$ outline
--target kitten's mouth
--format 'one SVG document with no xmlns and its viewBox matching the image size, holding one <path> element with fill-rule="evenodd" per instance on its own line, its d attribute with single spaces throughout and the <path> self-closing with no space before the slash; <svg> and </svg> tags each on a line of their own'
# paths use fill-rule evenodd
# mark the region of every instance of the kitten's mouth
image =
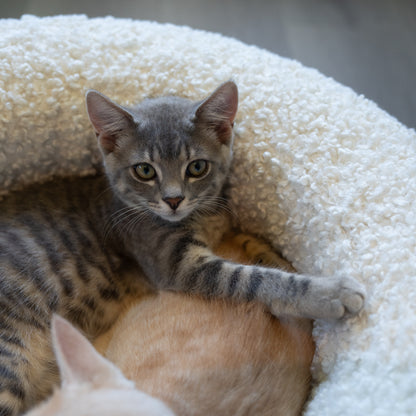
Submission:
<svg viewBox="0 0 416 416">
<path fill-rule="evenodd" d="M 173 210 L 168 211 L 163 210 L 159 210 L 155 212 L 158 216 L 167 221 L 172 222 L 178 222 L 184 219 L 189 216 L 190 213 L 189 210 L 181 209 L 177 209 Z"/>
<path fill-rule="evenodd" d="M 179 213 L 175 211 L 174 211 L 168 215 L 164 214 L 165 215 L 161 215 L 162 218 L 170 222 L 178 222 L 186 218 L 189 215 L 186 213 Z"/>
<path fill-rule="evenodd" d="M 178 222 L 186 218 L 190 215 L 193 210 L 192 204 L 191 204 L 184 198 L 178 199 L 180 198 L 165 198 L 162 202 L 152 207 L 152 211 L 158 216 L 164 220 L 170 222 Z"/>
</svg>

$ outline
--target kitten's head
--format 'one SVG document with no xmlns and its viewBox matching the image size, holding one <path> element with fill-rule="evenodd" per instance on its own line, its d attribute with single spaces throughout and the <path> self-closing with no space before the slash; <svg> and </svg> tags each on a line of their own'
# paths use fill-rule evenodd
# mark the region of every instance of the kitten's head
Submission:
<svg viewBox="0 0 416 416">
<path fill-rule="evenodd" d="M 29 412 L 25 416 L 71 416 L 75 415 L 92 416 L 96 415 L 107 416 L 174 416 L 173 412 L 159 400 L 135 388 L 134 383 L 126 379 L 119 369 L 99 354 L 83 335 L 76 330 L 71 324 L 56 315 L 53 320 L 52 331 L 55 351 L 62 381 L 61 389 L 55 391 L 51 398 Z"/>
<path fill-rule="evenodd" d="M 143 211 L 150 212 L 168 221 L 179 221 L 196 211 L 204 211 L 215 208 L 228 173 L 232 155 L 233 124 L 238 104 L 238 92 L 235 84 L 230 81 L 217 88 L 206 100 L 197 102 L 177 97 L 164 97 L 145 100 L 134 108 L 122 107 L 96 91 L 88 90 L 86 98 L 88 113 L 96 133 L 103 154 L 106 171 L 115 192 L 128 205 Z"/>
</svg>

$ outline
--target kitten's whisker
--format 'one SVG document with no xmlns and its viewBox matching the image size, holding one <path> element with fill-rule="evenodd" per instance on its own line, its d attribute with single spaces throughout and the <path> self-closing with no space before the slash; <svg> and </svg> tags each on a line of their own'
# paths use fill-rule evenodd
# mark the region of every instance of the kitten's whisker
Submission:
<svg viewBox="0 0 416 416">
<path fill-rule="evenodd" d="M 104 241 L 106 241 L 110 233 L 122 223 L 127 220 L 131 217 L 135 217 L 143 212 L 143 208 L 139 206 L 130 207 L 124 207 L 114 213 L 110 218 L 105 227 L 104 232 Z M 124 228 L 124 226 L 121 227 Z"/>
<path fill-rule="evenodd" d="M 105 225 L 103 234 L 104 238 L 103 239 L 105 243 L 110 233 L 114 228 L 116 224 L 115 223 L 114 221 L 119 219 L 119 218 L 123 216 L 124 212 L 127 212 L 126 208 L 122 208 L 122 209 L 112 214 L 108 220 Z"/>
<path fill-rule="evenodd" d="M 231 215 L 231 216 L 235 216 L 235 215 L 229 206 L 227 199 L 220 197 L 211 196 L 201 199 L 201 203 L 199 207 L 196 208 L 196 211 L 206 214 L 215 214 L 218 210 L 222 210 Z"/>
<path fill-rule="evenodd" d="M 152 216 L 152 214 L 150 210 L 145 209 L 137 216 L 131 217 L 128 221 L 123 227 L 123 228 L 128 234 L 133 233 L 134 233 L 137 226 L 139 224 L 144 220 Z"/>
<path fill-rule="evenodd" d="M 107 192 L 112 193 L 113 191 L 113 187 L 110 185 L 109 185 L 103 189 L 94 199 L 95 202 L 98 202 Z"/>
<path fill-rule="evenodd" d="M 125 225 L 124 224 L 124 229 L 129 229 L 130 231 L 130 227 L 132 223 L 135 224 L 135 225 L 152 216 L 152 211 L 150 210 L 145 206 L 136 207 L 139 208 L 135 210 L 134 215 L 129 214 L 127 217 L 128 219 Z"/>
</svg>

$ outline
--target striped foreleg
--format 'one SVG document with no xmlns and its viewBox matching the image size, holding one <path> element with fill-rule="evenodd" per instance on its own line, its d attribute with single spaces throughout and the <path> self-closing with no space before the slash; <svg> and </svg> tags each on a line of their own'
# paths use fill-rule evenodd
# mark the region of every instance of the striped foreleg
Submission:
<svg viewBox="0 0 416 416">
<path fill-rule="evenodd" d="M 172 252 L 170 258 L 170 272 L 161 283 L 164 288 L 172 290 L 200 294 L 207 297 L 225 297 L 243 301 L 258 301 L 265 304 L 275 316 L 289 315 L 312 318 L 337 319 L 358 313 L 363 306 L 364 298 L 364 290 L 358 282 L 348 277 L 317 277 L 287 272 L 279 269 L 237 264 L 215 256 L 205 244 L 188 236 L 179 241 L 180 250 Z"/>
</svg>

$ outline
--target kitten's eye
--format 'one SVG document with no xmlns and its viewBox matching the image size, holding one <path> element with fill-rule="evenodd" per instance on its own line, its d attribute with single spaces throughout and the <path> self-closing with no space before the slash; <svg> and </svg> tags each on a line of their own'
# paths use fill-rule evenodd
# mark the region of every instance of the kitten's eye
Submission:
<svg viewBox="0 0 416 416">
<path fill-rule="evenodd" d="M 189 177 L 195 177 L 195 178 L 203 176 L 207 171 L 208 169 L 208 162 L 204 160 L 198 160 L 191 162 L 188 166 L 186 172 Z"/>
<path fill-rule="evenodd" d="M 139 164 L 134 166 L 134 170 L 138 177 L 141 179 L 146 181 L 154 179 L 156 177 L 156 173 L 155 170 L 150 164 L 146 163 L 141 163 Z"/>
</svg>

